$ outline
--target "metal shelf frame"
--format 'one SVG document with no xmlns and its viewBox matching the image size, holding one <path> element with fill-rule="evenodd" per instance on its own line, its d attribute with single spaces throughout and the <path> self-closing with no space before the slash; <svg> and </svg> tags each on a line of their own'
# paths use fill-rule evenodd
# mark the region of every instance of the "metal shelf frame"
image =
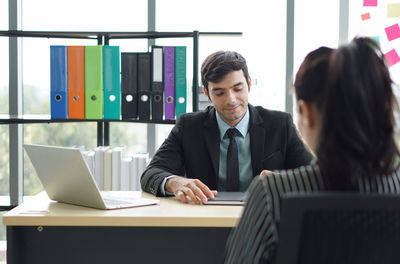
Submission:
<svg viewBox="0 0 400 264">
<path fill-rule="evenodd" d="M 90 39 L 97 40 L 98 45 L 109 45 L 109 41 L 115 39 L 147 39 L 170 38 L 193 38 L 193 71 L 192 98 L 193 112 L 198 111 L 198 95 L 199 79 L 198 75 L 199 69 L 199 36 L 241 36 L 242 32 L 201 32 L 197 31 L 189 32 L 159 32 L 155 31 L 141 32 L 127 32 L 77 31 L 33 31 L 9 30 L 7 31 L 0 31 L 0 36 L 9 37 L 26 37 L 49 38 L 63 38 L 86 39 Z M 65 122 L 97 122 L 97 146 L 109 145 L 110 140 L 109 125 L 110 121 L 147 123 L 158 124 L 174 124 L 174 121 L 161 121 L 155 122 L 150 120 L 142 121 L 134 119 L 123 120 L 107 120 L 103 119 L 95 120 L 83 119 L 79 120 L 73 119 L 62 120 L 48 119 L 30 119 L 26 120 L 23 118 L 11 119 L 0 119 L 0 124 L 42 123 Z"/>
</svg>

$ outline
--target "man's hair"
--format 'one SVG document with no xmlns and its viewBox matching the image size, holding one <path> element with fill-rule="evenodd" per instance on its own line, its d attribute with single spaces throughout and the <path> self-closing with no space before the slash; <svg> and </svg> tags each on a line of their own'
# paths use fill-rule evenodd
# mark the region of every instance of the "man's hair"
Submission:
<svg viewBox="0 0 400 264">
<path fill-rule="evenodd" d="M 248 81 L 249 75 L 247 66 L 246 61 L 243 56 L 236 52 L 232 51 L 217 51 L 217 52 L 210 54 L 204 61 L 201 68 L 201 73 L 202 83 L 208 93 L 208 82 L 218 82 L 222 80 L 226 75 L 234 71 L 242 70 L 247 83 L 249 85 Z"/>
</svg>

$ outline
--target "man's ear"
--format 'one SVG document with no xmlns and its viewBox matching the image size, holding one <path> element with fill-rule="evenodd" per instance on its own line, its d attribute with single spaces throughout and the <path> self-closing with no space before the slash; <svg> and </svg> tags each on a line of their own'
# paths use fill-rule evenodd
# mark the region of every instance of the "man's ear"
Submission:
<svg viewBox="0 0 400 264">
<path fill-rule="evenodd" d="M 204 87 L 206 86 L 201 87 L 203 88 L 203 92 L 206 96 L 209 102 L 212 102 L 206 88 Z"/>
<path fill-rule="evenodd" d="M 252 84 L 252 80 L 250 76 L 248 78 L 248 90 L 249 92 Z"/>
<path fill-rule="evenodd" d="M 310 128 L 314 126 L 315 124 L 316 114 L 315 109 L 313 105 L 305 101 L 301 100 L 298 101 L 298 102 L 299 114 L 303 116 L 303 125 L 310 127 Z"/>
</svg>

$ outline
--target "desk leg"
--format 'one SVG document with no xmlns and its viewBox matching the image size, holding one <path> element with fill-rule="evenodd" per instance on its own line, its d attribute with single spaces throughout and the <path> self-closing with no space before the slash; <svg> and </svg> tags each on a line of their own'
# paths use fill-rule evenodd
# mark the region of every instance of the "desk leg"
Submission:
<svg viewBox="0 0 400 264">
<path fill-rule="evenodd" d="M 41 231 L 36 227 L 28 227 L 8 226 L 7 231 L 8 249 L 7 264 L 38 263 L 44 264 L 49 263 L 65 264 L 76 263 L 108 263 L 210 263 L 221 263 L 223 259 L 224 248 L 231 228 L 204 228 L 182 227 L 64 227 L 44 226 Z"/>
<path fill-rule="evenodd" d="M 20 248 L 20 243 L 24 240 L 22 239 L 17 237 L 17 233 L 19 232 L 15 232 L 15 228 L 8 226 L 7 227 L 7 263 L 21 263 L 21 260 L 19 259 L 20 253 L 22 250 L 22 248 Z"/>
</svg>

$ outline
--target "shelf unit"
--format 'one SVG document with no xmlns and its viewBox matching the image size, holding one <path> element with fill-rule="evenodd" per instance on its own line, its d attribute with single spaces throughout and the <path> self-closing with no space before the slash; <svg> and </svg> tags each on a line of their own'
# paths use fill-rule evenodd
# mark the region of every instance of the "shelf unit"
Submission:
<svg viewBox="0 0 400 264">
<path fill-rule="evenodd" d="M 242 32 L 201 32 L 197 31 L 187 32 L 159 32 L 155 31 L 139 32 L 115 32 L 93 31 L 32 31 L 12 30 L 0 31 L 0 37 L 7 37 L 11 40 L 19 38 L 54 38 L 77 39 L 91 39 L 99 45 L 108 45 L 110 40 L 117 39 L 145 39 L 152 40 L 162 38 L 193 38 L 193 81 L 192 85 L 193 111 L 198 111 L 199 91 L 199 79 L 198 75 L 199 69 L 199 36 L 205 36 L 234 37 L 242 36 Z M 110 139 L 109 126 L 110 122 L 125 122 L 155 124 L 174 124 L 175 120 L 154 121 L 148 120 L 144 121 L 135 119 L 120 120 L 98 119 L 51 119 L 50 115 L 21 115 L 18 111 L 18 116 L 6 115 L 0 115 L 0 125 L 4 124 L 8 124 L 12 126 L 13 133 L 20 133 L 20 128 L 14 125 L 21 124 L 48 123 L 87 122 L 97 122 L 97 146 L 109 145 Z M 12 158 L 14 164 L 10 165 L 10 186 L 13 185 L 10 192 L 10 206 L 4 206 L 0 205 L 0 210 L 8 210 L 19 204 L 20 199 L 22 199 L 22 175 L 19 171 L 23 158 L 20 152 L 13 150 L 10 154 L 10 162 Z M 22 149 L 22 140 L 18 137 L 9 143 L 16 144 Z M 10 54 L 16 56 L 16 51 L 14 47 Z M 149 28 L 153 29 L 155 26 L 149 22 Z M 16 28 L 17 24 L 12 24 L 11 28 Z M 154 21 L 154 13 L 151 16 Z M 16 83 L 13 77 L 12 83 Z M 11 67 L 15 67 L 13 63 Z"/>
<path fill-rule="evenodd" d="M 62 38 L 85 39 L 90 39 L 97 40 L 97 45 L 108 45 L 110 40 L 117 39 L 147 39 L 170 38 L 193 38 L 193 82 L 192 84 L 193 112 L 198 111 L 198 92 L 199 80 L 198 76 L 199 66 L 199 36 L 241 36 L 242 32 L 201 32 L 197 31 L 189 32 L 159 32 L 155 31 L 141 32 L 92 32 L 46 31 L 31 31 L 9 30 L 7 31 L 0 31 L 0 36 L 9 37 L 25 37 L 48 38 Z M 132 122 L 143 123 L 166 124 L 174 124 L 175 120 L 156 121 L 142 121 L 134 119 L 122 120 L 94 119 L 54 119 L 41 117 L 37 118 L 26 118 L 24 116 L 16 118 L 9 117 L 7 118 L 0 118 L 0 124 L 46 123 L 75 122 L 97 122 L 97 146 L 109 145 L 110 140 L 109 127 L 109 122 Z"/>
</svg>

